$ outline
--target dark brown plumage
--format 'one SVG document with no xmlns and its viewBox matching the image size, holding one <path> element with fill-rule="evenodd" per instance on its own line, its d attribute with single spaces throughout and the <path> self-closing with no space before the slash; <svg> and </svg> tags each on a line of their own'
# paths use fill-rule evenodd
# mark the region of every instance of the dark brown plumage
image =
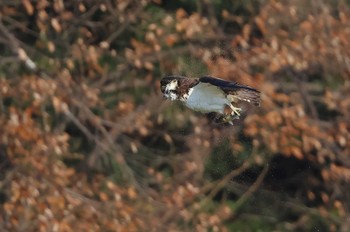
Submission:
<svg viewBox="0 0 350 232">
<path fill-rule="evenodd" d="M 257 90 L 249 86 L 239 84 L 236 82 L 232 82 L 221 79 L 208 76 L 204 76 L 199 79 L 199 81 L 205 83 L 209 83 L 216 86 L 221 88 L 227 95 L 236 95 L 239 100 L 246 101 L 258 106 L 260 105 L 260 92 Z"/>
</svg>

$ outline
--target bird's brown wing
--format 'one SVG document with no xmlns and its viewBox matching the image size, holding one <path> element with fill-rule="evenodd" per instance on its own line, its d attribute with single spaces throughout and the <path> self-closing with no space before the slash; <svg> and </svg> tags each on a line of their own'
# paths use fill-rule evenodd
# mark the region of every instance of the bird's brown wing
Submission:
<svg viewBox="0 0 350 232">
<path fill-rule="evenodd" d="M 186 79 L 182 79 L 181 82 L 181 86 L 179 87 L 184 88 L 188 89 L 193 87 L 199 83 L 199 78 L 184 78 Z"/>
<path fill-rule="evenodd" d="M 193 87 L 199 83 L 199 78 L 181 78 L 183 79 L 179 79 L 180 83 L 178 90 L 177 89 L 178 94 L 183 95 L 183 94 L 187 94 L 189 90 L 189 89 Z"/>
<path fill-rule="evenodd" d="M 230 95 L 232 96 L 232 100 L 237 101 L 243 101 L 248 102 L 254 105 L 259 106 L 260 104 L 260 92 L 252 87 L 239 84 L 236 82 L 232 82 L 217 78 L 208 76 L 204 76 L 204 77 L 199 78 L 199 81 L 204 83 L 208 83 L 212 85 L 214 85 L 218 87 L 224 91 L 226 95 Z"/>
</svg>

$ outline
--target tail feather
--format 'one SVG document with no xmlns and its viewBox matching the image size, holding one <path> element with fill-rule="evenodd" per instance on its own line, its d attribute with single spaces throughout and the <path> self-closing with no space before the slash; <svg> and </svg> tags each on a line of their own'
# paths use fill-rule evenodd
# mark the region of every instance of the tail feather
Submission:
<svg viewBox="0 0 350 232">
<path fill-rule="evenodd" d="M 239 100 L 248 102 L 256 106 L 260 106 L 260 92 L 254 89 L 249 87 L 250 88 L 242 88 L 236 91 L 236 93 L 234 97 L 235 98 Z"/>
</svg>

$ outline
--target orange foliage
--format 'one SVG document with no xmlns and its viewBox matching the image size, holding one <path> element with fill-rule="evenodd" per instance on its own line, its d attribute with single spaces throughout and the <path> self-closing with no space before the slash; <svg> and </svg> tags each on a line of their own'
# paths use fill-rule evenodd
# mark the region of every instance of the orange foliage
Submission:
<svg viewBox="0 0 350 232">
<path fill-rule="evenodd" d="M 256 11 L 250 5 L 242 10 L 252 15 L 235 15 L 228 9 L 217 8 L 211 1 L 199 1 L 196 10 L 189 10 L 189 5 L 180 5 L 175 9 L 161 1 L 36 1 L 0 2 L 0 132 L 0 205 L 0 230 L 9 231 L 197 231 L 228 231 L 228 224 L 236 222 L 243 211 L 243 206 L 262 185 L 266 184 L 262 191 L 278 191 L 284 188 L 289 198 L 301 195 L 299 214 L 285 220 L 277 230 L 309 229 L 300 225 L 304 220 L 311 221 L 316 214 L 326 221 L 329 231 L 341 229 L 346 232 L 350 226 L 341 224 L 349 215 L 349 197 L 347 186 L 350 180 L 350 84 L 350 50 L 349 9 L 344 3 L 315 5 L 315 1 L 262 1 Z M 255 87 L 262 92 L 262 106 L 258 109 L 248 109 L 248 115 L 233 126 L 215 125 L 205 117 L 164 101 L 159 90 L 159 80 L 163 74 L 170 73 L 193 76 L 209 74 Z M 293 169 L 287 178 L 292 184 L 269 181 L 280 166 L 282 171 Z M 278 168 L 264 164 L 279 162 L 280 157 L 288 160 L 288 164 L 278 163 Z M 257 174 L 253 178 L 244 176 L 247 171 Z M 312 203 L 317 213 L 305 206 Z M 297 165 L 305 163 L 309 166 L 303 169 Z M 211 174 L 208 167 L 215 166 Z"/>
</svg>

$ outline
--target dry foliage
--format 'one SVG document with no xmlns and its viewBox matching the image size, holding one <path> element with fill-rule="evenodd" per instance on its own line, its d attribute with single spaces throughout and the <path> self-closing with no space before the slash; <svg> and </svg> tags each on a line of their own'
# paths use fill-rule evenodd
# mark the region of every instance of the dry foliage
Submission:
<svg viewBox="0 0 350 232">
<path fill-rule="evenodd" d="M 349 231 L 350 196 L 348 190 L 350 179 L 350 45 L 349 8 L 346 2 L 289 0 L 279 1 L 180 1 L 176 4 L 165 1 L 130 0 L 104 1 L 23 0 L 19 1 L 1 1 L 0 6 L 0 203 L 0 231 L 202 231 L 301 230 Z M 208 74 L 257 87 L 262 93 L 262 108 L 250 110 L 247 116 L 233 127 L 215 125 L 203 115 L 192 112 L 179 105 L 164 101 L 159 90 L 159 81 L 162 75 L 172 73 L 193 76 Z"/>
</svg>

